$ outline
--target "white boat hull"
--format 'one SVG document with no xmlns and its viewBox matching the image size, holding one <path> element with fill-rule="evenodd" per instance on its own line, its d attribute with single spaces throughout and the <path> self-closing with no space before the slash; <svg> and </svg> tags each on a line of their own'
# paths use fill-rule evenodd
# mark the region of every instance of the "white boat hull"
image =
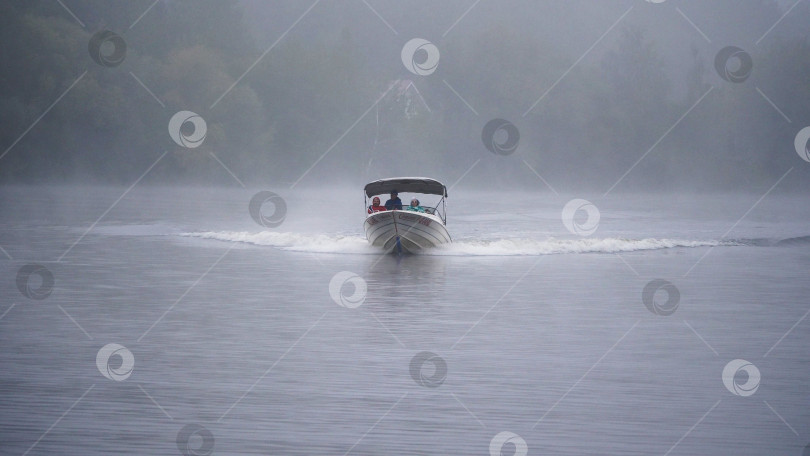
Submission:
<svg viewBox="0 0 810 456">
<path fill-rule="evenodd" d="M 371 245 L 382 248 L 385 252 L 414 252 L 444 244 L 452 243 L 450 236 L 440 217 L 432 214 L 400 210 L 373 213 L 367 216 L 364 222 L 364 229 L 368 240 Z"/>
</svg>

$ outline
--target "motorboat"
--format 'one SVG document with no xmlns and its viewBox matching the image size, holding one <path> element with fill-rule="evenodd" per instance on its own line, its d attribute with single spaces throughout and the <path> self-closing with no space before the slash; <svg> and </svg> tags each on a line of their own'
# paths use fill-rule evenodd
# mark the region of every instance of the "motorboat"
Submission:
<svg viewBox="0 0 810 456">
<path fill-rule="evenodd" d="M 446 208 L 447 190 L 444 184 L 436 180 L 423 177 L 399 177 L 379 180 L 368 183 L 364 189 L 364 200 L 367 214 L 364 223 L 364 228 L 368 242 L 386 252 L 400 253 L 415 252 L 425 249 L 451 243 L 451 238 L 446 228 Z M 387 210 L 373 211 L 368 200 L 378 195 L 387 200 L 391 192 L 397 192 L 400 197 L 404 194 L 428 195 L 440 198 L 432 204 L 421 204 L 417 207 L 412 207 L 404 202 L 401 209 L 393 208 Z M 409 197 L 403 201 L 412 201 Z"/>
</svg>

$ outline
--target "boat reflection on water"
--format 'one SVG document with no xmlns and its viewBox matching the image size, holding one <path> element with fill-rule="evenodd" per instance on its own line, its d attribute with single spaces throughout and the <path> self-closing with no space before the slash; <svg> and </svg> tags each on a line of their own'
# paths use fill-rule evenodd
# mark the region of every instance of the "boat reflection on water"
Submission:
<svg viewBox="0 0 810 456">
<path fill-rule="evenodd" d="M 429 331 L 442 321 L 451 317 L 442 296 L 445 289 L 447 258 L 439 256 L 417 255 L 408 255 L 404 256 L 383 254 L 379 257 L 370 257 L 368 268 L 363 274 L 367 284 L 367 294 L 362 309 L 373 314 L 386 328 L 399 337 L 409 347 L 417 342 L 409 334 L 417 333 L 422 330 Z"/>
</svg>

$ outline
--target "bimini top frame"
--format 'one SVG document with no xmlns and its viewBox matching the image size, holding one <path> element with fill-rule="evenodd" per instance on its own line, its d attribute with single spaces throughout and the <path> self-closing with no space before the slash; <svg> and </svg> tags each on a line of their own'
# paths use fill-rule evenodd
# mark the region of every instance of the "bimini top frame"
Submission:
<svg viewBox="0 0 810 456">
<path fill-rule="evenodd" d="M 433 207 L 426 207 L 427 211 L 440 217 L 445 225 L 446 223 L 446 199 L 448 195 L 446 186 L 437 180 L 425 177 L 398 177 L 378 180 L 368 183 L 364 189 L 364 206 L 368 207 L 368 202 L 367 198 L 371 198 L 372 196 L 390 194 L 391 190 L 400 193 L 418 193 L 423 194 L 438 195 L 442 197 L 440 201 Z"/>
<path fill-rule="evenodd" d="M 393 190 L 401 193 L 405 192 L 412 193 L 432 194 L 447 197 L 447 190 L 444 184 L 436 180 L 424 177 L 398 177 L 378 180 L 367 184 L 364 189 L 367 197 L 371 197 L 375 195 L 388 194 Z"/>
</svg>

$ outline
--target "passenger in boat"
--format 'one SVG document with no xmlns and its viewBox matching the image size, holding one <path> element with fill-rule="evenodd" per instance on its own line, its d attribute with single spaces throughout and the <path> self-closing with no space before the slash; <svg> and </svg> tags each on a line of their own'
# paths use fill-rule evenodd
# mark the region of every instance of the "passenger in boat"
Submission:
<svg viewBox="0 0 810 456">
<path fill-rule="evenodd" d="M 415 198 L 411 200 L 410 205 L 405 210 L 419 212 L 423 213 L 426 212 L 424 208 L 420 205 L 420 203 L 418 199 Z"/>
<path fill-rule="evenodd" d="M 398 196 L 398 192 L 395 190 L 390 191 L 390 199 L 386 201 L 385 206 L 386 210 L 403 210 L 402 202 Z"/>
<path fill-rule="evenodd" d="M 373 199 L 372 203 L 373 204 L 368 207 L 368 213 L 370 214 L 376 212 L 385 211 L 386 207 L 380 205 L 380 198 L 375 196 Z"/>
</svg>

